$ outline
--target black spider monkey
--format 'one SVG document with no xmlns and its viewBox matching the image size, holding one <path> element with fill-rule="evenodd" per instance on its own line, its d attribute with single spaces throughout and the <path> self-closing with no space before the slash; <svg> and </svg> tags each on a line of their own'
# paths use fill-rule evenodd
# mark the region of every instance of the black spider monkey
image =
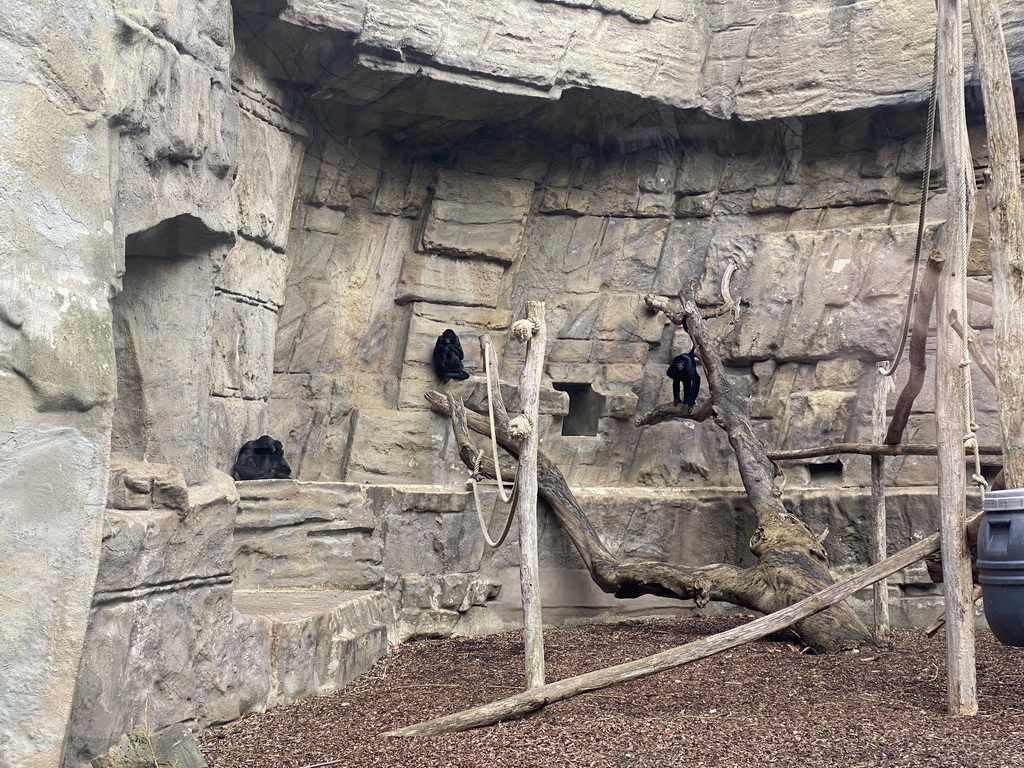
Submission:
<svg viewBox="0 0 1024 768">
<path fill-rule="evenodd" d="M 673 380 L 673 405 L 685 404 L 688 412 L 695 404 L 702 379 L 696 370 L 695 343 L 689 352 L 676 356 L 671 362 L 666 374 Z M 680 398 L 680 384 L 682 384 L 684 398 Z M 684 317 L 683 328 L 688 331 Z"/>
<path fill-rule="evenodd" d="M 274 479 L 288 478 L 291 473 L 291 469 L 284 457 L 282 443 L 268 435 L 264 435 L 256 440 L 247 441 L 241 448 L 233 468 L 233 476 L 239 480 Z"/>
<path fill-rule="evenodd" d="M 452 380 L 464 380 L 469 378 L 469 374 L 463 369 L 463 362 L 464 354 L 459 338 L 452 329 L 446 329 L 438 338 L 433 351 L 433 361 L 436 374 L 442 383 Z"/>
</svg>

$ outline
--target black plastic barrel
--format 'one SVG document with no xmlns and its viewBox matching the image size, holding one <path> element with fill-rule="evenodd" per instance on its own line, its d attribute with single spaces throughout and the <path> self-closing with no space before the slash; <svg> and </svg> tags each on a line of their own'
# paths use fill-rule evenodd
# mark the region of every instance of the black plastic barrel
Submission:
<svg viewBox="0 0 1024 768">
<path fill-rule="evenodd" d="M 989 492 L 984 499 L 984 513 L 979 531 L 977 564 L 979 571 L 979 580 L 983 587 L 984 609 L 987 621 L 995 637 L 1005 645 L 1024 646 L 1024 488 Z"/>
</svg>

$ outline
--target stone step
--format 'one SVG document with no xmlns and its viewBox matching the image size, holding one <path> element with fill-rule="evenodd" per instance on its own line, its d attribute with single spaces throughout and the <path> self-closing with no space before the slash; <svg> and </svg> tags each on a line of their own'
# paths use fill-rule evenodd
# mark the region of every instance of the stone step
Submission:
<svg viewBox="0 0 1024 768">
<path fill-rule="evenodd" d="M 297 590 L 292 591 L 235 590 L 234 594 L 235 622 L 242 645 L 242 713 L 258 711 L 267 707 L 334 692 L 366 671 L 388 652 L 388 629 L 393 623 L 393 612 L 387 597 L 380 591 Z"/>
<path fill-rule="evenodd" d="M 233 575 L 236 588 L 248 590 L 375 590 L 383 587 L 382 542 L 375 515 L 362 487 L 347 483 L 315 483 L 292 480 L 239 481 L 236 485 L 240 499 L 234 530 L 235 558 Z"/>
</svg>

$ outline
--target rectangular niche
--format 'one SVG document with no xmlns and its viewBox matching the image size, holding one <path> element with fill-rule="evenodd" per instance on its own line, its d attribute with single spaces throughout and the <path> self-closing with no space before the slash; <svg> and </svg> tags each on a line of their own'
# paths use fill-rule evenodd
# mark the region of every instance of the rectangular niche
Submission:
<svg viewBox="0 0 1024 768">
<path fill-rule="evenodd" d="M 605 396 L 595 391 L 589 383 L 556 382 L 552 384 L 554 390 L 566 392 L 569 396 L 569 406 L 568 413 L 563 417 L 561 435 L 566 436 L 597 436 L 599 420 L 604 410 L 605 402 Z"/>
</svg>

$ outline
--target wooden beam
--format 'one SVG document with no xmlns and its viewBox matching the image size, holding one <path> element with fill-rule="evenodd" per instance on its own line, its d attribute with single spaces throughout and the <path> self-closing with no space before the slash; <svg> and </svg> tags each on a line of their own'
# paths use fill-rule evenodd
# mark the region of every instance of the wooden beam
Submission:
<svg viewBox="0 0 1024 768">
<path fill-rule="evenodd" d="M 885 456 L 880 454 L 871 455 L 871 468 L 872 490 L 871 502 L 872 514 L 872 562 L 877 563 L 884 560 L 887 554 L 887 533 L 885 487 Z M 873 594 L 875 639 L 882 643 L 888 642 L 890 634 L 889 617 L 888 584 L 884 578 L 874 584 Z M 884 437 L 885 429 L 887 397 L 892 378 L 883 375 L 879 367 L 874 395 L 871 439 L 879 443 Z"/>
<path fill-rule="evenodd" d="M 947 200 L 947 265 L 942 274 L 936 298 L 936 310 L 938 335 L 936 357 L 936 420 L 939 474 L 938 479 L 946 620 L 948 713 L 955 715 L 975 715 L 978 709 L 976 683 L 971 565 L 965 537 L 966 487 L 963 440 L 967 428 L 959 363 L 964 350 L 950 323 L 950 311 L 966 316 L 966 274 L 974 196 L 974 174 L 966 125 L 961 0 L 937 0 L 939 78 L 938 101 L 946 170 Z"/>
<path fill-rule="evenodd" d="M 528 342 L 525 366 L 520 381 L 520 404 L 532 427 L 520 445 L 518 478 L 519 486 L 517 512 L 521 553 L 520 575 L 524 618 L 526 688 L 536 688 L 544 684 L 545 674 L 542 616 L 539 576 L 537 501 L 538 491 L 539 400 L 546 344 L 545 303 L 530 301 L 526 305 L 527 319 L 534 321 L 535 330 Z"/>
<path fill-rule="evenodd" d="M 990 183 L 987 190 L 990 237 L 990 254 L 993 276 L 994 309 L 993 313 L 997 376 L 997 391 L 1004 446 L 1004 468 L 1007 488 L 1024 488 L 1024 365 L 1024 203 L 1021 190 L 1020 146 L 1010 71 L 998 2 L 994 0 L 969 0 L 969 5 L 984 104 L 990 167 Z"/>
<path fill-rule="evenodd" d="M 902 444 L 898 445 L 859 443 L 838 443 L 830 445 L 816 446 L 810 448 L 770 451 L 766 454 L 768 458 L 774 461 L 803 459 L 846 454 L 889 456 L 936 456 L 939 448 L 934 444 Z M 1002 447 L 993 445 L 980 445 L 979 454 L 998 456 L 1002 454 Z"/>
</svg>

